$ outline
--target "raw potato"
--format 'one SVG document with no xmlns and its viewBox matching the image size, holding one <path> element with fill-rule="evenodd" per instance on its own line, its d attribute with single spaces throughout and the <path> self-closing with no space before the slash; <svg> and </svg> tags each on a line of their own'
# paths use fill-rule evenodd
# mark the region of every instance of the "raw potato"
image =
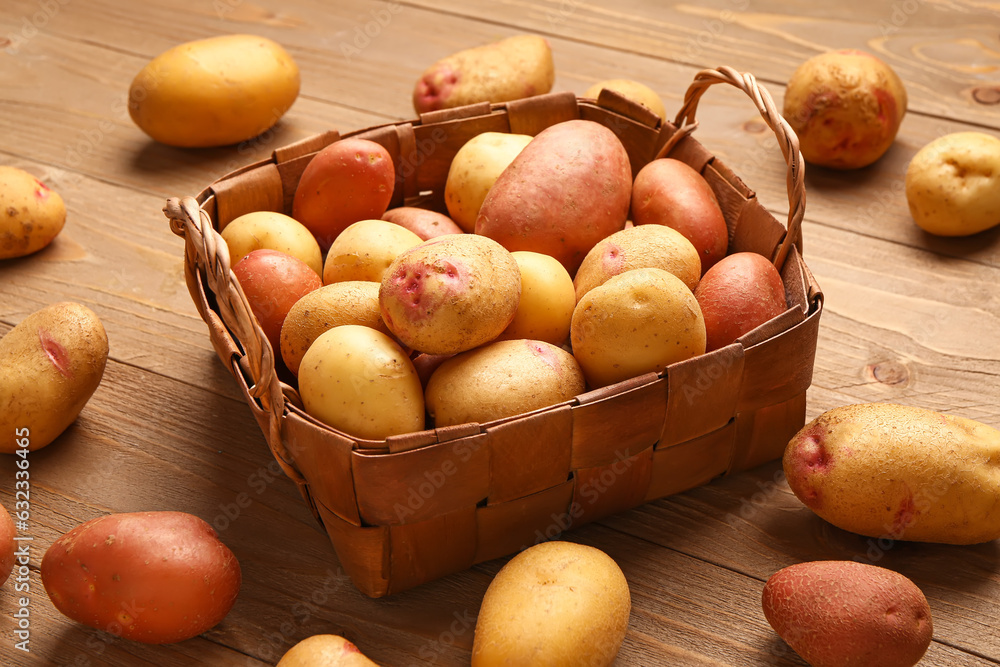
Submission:
<svg viewBox="0 0 1000 667">
<path fill-rule="evenodd" d="M 762 596 L 763 611 L 772 628 L 803 658 L 814 667 L 911 667 L 919 662 L 931 642 L 933 631 L 930 607 L 923 593 L 910 579 L 894 571 L 854 561 L 813 561 L 789 566 L 772 575 L 765 584 Z"/>
<path fill-rule="evenodd" d="M 451 163 L 445 185 L 444 198 L 451 218 L 466 232 L 474 232 L 476 220 L 483 202 L 498 177 L 533 138 L 527 135 L 493 132 L 485 132 L 472 138 L 459 149 Z"/>
<path fill-rule="evenodd" d="M 283 655 L 276 667 L 379 667 L 364 655 L 353 643 L 337 635 L 324 634 L 311 636 L 299 642 Z"/>
<path fill-rule="evenodd" d="M 391 335 L 381 317 L 378 300 L 379 282 L 345 281 L 324 286 L 309 293 L 296 301 L 286 316 L 281 328 L 280 347 L 281 356 L 287 368 L 296 376 L 303 356 L 318 336 L 336 326 L 351 324 L 366 326 L 386 334 Z"/>
<path fill-rule="evenodd" d="M 326 256 L 322 274 L 324 284 L 346 281 L 364 281 L 381 282 L 383 275 L 396 257 L 402 252 L 420 244 L 422 240 L 417 234 L 396 224 L 383 220 L 362 220 L 347 227 L 333 242 Z"/>
<path fill-rule="evenodd" d="M 49 245 L 63 229 L 66 217 L 65 204 L 59 194 L 51 190 L 29 173 L 11 166 L 0 166 L 0 260 L 25 256 L 36 252 Z"/>
<path fill-rule="evenodd" d="M 500 245 L 487 237 L 471 234 L 436 237 L 399 255 L 384 276 L 379 295 L 382 317 L 389 329 L 405 346 L 430 354 L 452 354 L 464 351 L 493 340 L 510 324 L 516 312 L 521 292 L 520 272 L 516 260 Z"/>
<path fill-rule="evenodd" d="M 613 559 L 599 549 L 569 542 L 556 541 L 537 544 L 516 555 L 501 569 L 487 589 L 477 620 L 471 660 L 472 667 L 491 667 L 505 665 L 532 665 L 552 667 L 605 667 L 613 663 L 627 631 L 631 606 L 629 589 L 624 575 Z"/>
<path fill-rule="evenodd" d="M 886 152 L 894 140 L 907 108 L 907 94 L 902 82 L 892 68 L 878 58 L 862 51 L 846 49 L 817 55 L 801 64 L 791 76 L 785 93 L 783 115 L 798 136 L 802 155 L 810 163 L 837 169 L 854 169 L 870 165 Z"/>
<path fill-rule="evenodd" d="M 594 246 L 583 260 L 573 280 L 577 302 L 593 288 L 602 284 L 612 277 L 633 269 L 644 268 L 660 268 L 678 277 L 690 290 L 694 290 L 698 284 L 702 273 L 700 256 L 694 245 L 677 230 L 661 225 L 643 225 L 624 229 L 609 236 Z"/>
<path fill-rule="evenodd" d="M 573 281 L 564 267 L 551 256 L 527 251 L 518 251 L 511 253 L 519 267 L 521 279 L 521 293 L 516 312 L 512 321 L 498 338 L 503 339 L 528 339 L 544 341 L 559 346 L 568 340 L 572 315 L 576 302 Z"/>
<path fill-rule="evenodd" d="M 109 353 L 108 339 L 101 321 L 89 308 L 73 302 L 59 302 L 30 314 L 0 340 L 0 452 L 13 454 L 18 448 L 18 440 L 23 437 L 29 442 L 28 450 L 33 451 L 48 445 L 75 420 L 101 382 Z"/>
<path fill-rule="evenodd" d="M 1000 431 L 976 421 L 914 407 L 880 403 L 870 403 L 833 408 L 808 424 L 790 441 L 784 453 L 783 466 L 789 485 L 797 497 L 820 517 L 842 529 L 874 538 L 955 544 L 975 544 L 1000 538 Z"/>
<path fill-rule="evenodd" d="M 260 36 L 236 34 L 214 37 L 181 44 L 157 56 L 138 73 L 130 87 L 128 105 L 130 115 L 138 127 L 156 141 L 177 147 L 208 147 L 235 144 L 256 137 L 273 126 L 293 104 L 299 94 L 300 80 L 298 67 L 289 54 L 276 42 Z"/>
<path fill-rule="evenodd" d="M 431 376 L 426 388 L 426 406 L 437 427 L 468 423 L 485 423 L 564 402 L 583 392 L 585 387 L 583 375 L 575 358 L 560 347 L 542 341 L 518 339 L 494 342 L 455 356 L 443 362 Z"/>
<path fill-rule="evenodd" d="M 943 136 L 924 146 L 911 160 L 906 175 L 906 196 L 911 214 L 916 224 L 929 233 L 944 236 L 959 236 L 975 234 L 1000 224 L 1000 138 L 980 132 L 961 132 Z"/>
<path fill-rule="evenodd" d="M 342 325 L 329 330 L 320 335 L 305 353 L 299 368 L 299 392 L 307 413 L 325 423 L 348 434 L 364 439 L 381 440 L 394 435 L 424 430 L 424 401 L 421 383 L 413 364 L 400 347 L 389 336 L 370 328 L 357 325 Z"/>
<path fill-rule="evenodd" d="M 583 98 L 597 99 L 602 89 L 606 89 L 616 92 L 632 101 L 644 106 L 657 115 L 666 122 L 666 111 L 662 100 L 657 93 L 644 84 L 633 80 L 625 79 L 612 79 L 599 82 L 593 85 L 582 94 Z"/>
<path fill-rule="evenodd" d="M 110 514 L 80 524 L 56 540 L 45 552 L 40 568 L 42 582 L 54 606 L 72 620 L 126 639 L 152 644 L 174 643 L 199 635 L 217 625 L 228 613 L 236 600 L 241 584 L 241 569 L 233 552 L 221 542 L 215 530 L 201 518 L 182 512 L 163 511 Z"/>
<path fill-rule="evenodd" d="M 241 259 L 254 250 L 265 249 L 275 250 L 299 258 L 318 274 L 322 276 L 323 258 L 319 245 L 307 228 L 289 216 L 276 212 L 260 211 L 250 213 L 237 217 L 223 228 L 221 235 L 226 242 L 230 255 L 230 265 L 235 266 Z"/>
<path fill-rule="evenodd" d="M 592 389 L 608 385 L 649 372 L 659 372 L 672 363 L 688 359 L 705 352 L 706 336 L 704 320 L 694 295 L 680 279 L 664 270 L 656 268 L 631 270 L 613 277 L 587 293 L 578 303 L 573 316 L 571 328 L 572 349 Z"/>
<path fill-rule="evenodd" d="M 422 240 L 426 240 L 448 234 L 462 233 L 463 231 L 450 217 L 438 212 L 416 207 L 402 206 L 387 210 L 382 216 L 382 219 L 399 225 L 413 232 Z"/>
<path fill-rule="evenodd" d="M 481 102 L 499 103 L 549 93 L 554 82 L 554 66 L 550 46 L 545 38 L 535 35 L 519 35 L 493 43 L 460 51 L 439 61 L 426 70 L 417 82 L 413 94 L 413 105 L 418 114 Z"/>
</svg>

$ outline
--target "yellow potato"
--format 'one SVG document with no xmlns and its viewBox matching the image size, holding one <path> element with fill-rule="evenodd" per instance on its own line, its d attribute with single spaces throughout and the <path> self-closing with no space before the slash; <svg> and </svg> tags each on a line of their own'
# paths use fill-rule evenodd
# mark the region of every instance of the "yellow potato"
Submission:
<svg viewBox="0 0 1000 667">
<path fill-rule="evenodd" d="M 910 162 L 906 175 L 906 196 L 911 214 L 916 224 L 929 233 L 944 236 L 958 236 L 974 234 L 1000 224 L 1000 138 L 980 132 L 961 132 L 943 136 L 923 147 Z"/>
<path fill-rule="evenodd" d="M 371 219 L 356 222 L 350 225 L 337 236 L 328 250 L 322 274 L 324 284 L 346 281 L 369 281 L 380 282 L 386 270 L 400 253 L 422 243 L 422 239 L 415 233 L 397 224 L 382 220 Z"/>
<path fill-rule="evenodd" d="M 0 340 L 0 452 L 11 453 L 26 442 L 30 451 L 47 446 L 74 421 L 99 385 L 103 376 L 109 351 L 107 336 L 99 317 L 84 305 L 68 302 L 61 302 L 46 307 L 26 317 Z"/>
<path fill-rule="evenodd" d="M 649 372 L 660 372 L 669 365 L 704 353 L 706 348 L 706 328 L 700 307 L 692 292 L 680 279 L 664 270 L 656 268 L 632 269 L 613 277 L 584 295 L 574 311 L 571 328 L 572 352 L 579 362 L 591 388 L 601 387 Z"/>
<path fill-rule="evenodd" d="M 260 36 L 238 34 L 214 37 L 181 44 L 157 56 L 140 71 L 131 84 L 128 103 L 130 115 L 138 127 L 156 141 L 177 147 L 208 147 L 235 144 L 257 136 L 274 125 L 292 105 L 299 93 L 300 79 L 298 67 L 289 54 L 276 42 Z"/>
<path fill-rule="evenodd" d="M 644 84 L 633 80 L 623 79 L 612 79 L 596 83 L 586 90 L 581 97 L 593 99 L 597 99 L 602 89 L 607 89 L 615 92 L 633 101 L 646 107 L 665 121 L 666 117 L 666 111 L 662 100 L 657 93 Z"/>
<path fill-rule="evenodd" d="M 0 166 L 0 259 L 5 259 L 25 256 L 38 251 L 50 244 L 63 228 L 66 216 L 66 208 L 59 194 L 51 190 L 29 173 L 11 166 Z"/>
<path fill-rule="evenodd" d="M 438 427 L 472 422 L 483 423 L 527 412 L 566 401 L 583 392 L 585 384 L 579 365 L 572 355 L 561 348 L 541 341 L 519 339 L 494 342 L 455 356 L 443 362 L 432 374 L 427 384 L 425 398 L 428 411 Z"/>
<path fill-rule="evenodd" d="M 281 660 L 277 663 L 277 667 L 377 667 L 377 665 L 362 654 L 358 648 L 351 642 L 337 635 L 324 634 L 311 636 L 299 642 L 285 653 Z"/>
<path fill-rule="evenodd" d="M 387 335 L 368 327 L 357 325 L 342 325 L 326 331 L 317 338 L 303 357 L 299 369 L 299 392 L 306 412 L 317 419 L 346 433 L 362 439 L 380 440 L 393 435 L 424 430 L 424 406 L 423 389 L 413 364 L 400 347 Z"/>
<path fill-rule="evenodd" d="M 378 299 L 379 282 L 345 281 L 324 286 L 305 295 L 295 302 L 282 323 L 280 339 L 280 351 L 282 359 L 289 370 L 296 376 L 303 356 L 314 341 L 324 332 L 337 326 L 352 324 L 366 326 L 386 334 L 391 335 L 380 315 Z"/>
<path fill-rule="evenodd" d="M 566 342 L 569 335 L 571 319 L 576 303 L 573 281 L 563 265 L 549 255 L 527 251 L 516 251 L 511 253 L 519 266 L 521 278 L 521 294 L 514 318 L 498 339 L 530 339 L 543 341 L 559 346 Z"/>
<path fill-rule="evenodd" d="M 444 197 L 451 218 L 466 232 L 472 233 L 475 227 L 476 218 L 489 190 L 502 172 L 531 140 L 532 136 L 495 132 L 485 132 L 472 138 L 460 148 L 453 159 L 446 179 Z"/>
<path fill-rule="evenodd" d="M 260 211 L 246 214 L 234 219 L 222 230 L 221 235 L 226 242 L 229 250 L 231 267 L 235 265 L 250 252 L 261 249 L 270 249 L 285 253 L 303 261 L 319 275 L 323 273 L 323 257 L 318 243 L 309 230 L 303 225 L 289 216 L 276 212 Z"/>
<path fill-rule="evenodd" d="M 502 568 L 488 587 L 477 620 L 471 660 L 472 667 L 491 667 L 505 665 L 543 665 L 551 667 L 605 667 L 613 663 L 627 632 L 631 605 L 628 584 L 623 573 L 613 559 L 599 549 L 569 542 L 556 541 L 540 543 L 519 553 Z"/>
</svg>

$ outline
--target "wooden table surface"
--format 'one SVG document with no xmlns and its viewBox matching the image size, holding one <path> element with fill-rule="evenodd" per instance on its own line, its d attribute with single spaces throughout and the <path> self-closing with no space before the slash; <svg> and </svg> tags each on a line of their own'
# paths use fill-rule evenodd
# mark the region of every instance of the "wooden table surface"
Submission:
<svg viewBox="0 0 1000 667">
<path fill-rule="evenodd" d="M 1000 227 L 969 238 L 945 239 L 922 234 L 909 217 L 902 189 L 906 164 L 919 148 L 944 133 L 967 130 L 1000 133 L 1000 5 L 983 0 L 888 0 L 817 3 L 794 0 L 711 0 L 704 2 L 544 0 L 406 0 L 398 3 L 361 0 L 3 0 L 0 21 L 0 163 L 27 169 L 62 194 L 69 208 L 65 230 L 49 248 L 28 258 L 0 262 L 0 334 L 45 304 L 72 299 L 93 308 L 108 330 L 111 353 L 103 382 L 76 422 L 52 445 L 31 455 L 30 654 L 15 649 L 12 616 L 19 602 L 10 581 L 0 591 L 0 665 L 272 665 L 293 643 L 316 633 L 343 633 L 378 663 L 391 666 L 467 664 L 482 595 L 504 558 L 382 600 L 365 598 L 345 577 L 331 546 L 290 481 L 276 473 L 262 433 L 213 349 L 183 282 L 182 240 L 172 234 L 160 210 L 167 196 L 194 195 L 215 178 L 293 141 L 331 128 L 347 131 L 414 116 L 409 95 L 424 67 L 455 51 L 525 31 L 546 35 L 555 51 L 556 89 L 580 93 L 597 80 L 620 77 L 644 81 L 662 96 L 672 116 L 696 70 L 726 64 L 755 74 L 780 102 L 786 80 L 800 61 L 831 48 L 869 49 L 895 68 L 909 91 L 909 110 L 894 146 L 875 165 L 849 174 L 808 167 L 804 256 L 826 295 L 807 417 L 843 404 L 883 400 L 937 409 L 1000 426 Z M 922 665 L 1000 665 L 1000 542 L 963 547 L 911 543 L 879 544 L 825 524 L 797 501 L 772 463 L 571 531 L 567 538 L 604 549 L 619 562 L 630 583 L 633 609 L 618 665 L 804 665 L 770 629 L 759 606 L 763 582 L 778 569 L 802 560 L 863 558 L 906 574 L 924 590 L 932 608 L 935 636 Z M 171 646 L 145 646 L 75 624 L 57 613 L 42 589 L 37 567 L 48 544 L 78 523 L 110 512 L 169 509 L 190 512 L 216 525 L 243 565 L 244 585 L 230 616 L 205 635 Z M 180 42 L 237 31 L 261 34 L 283 43 L 302 69 L 302 95 L 276 128 L 236 149 L 182 150 L 155 144 L 132 124 L 124 106 L 130 81 L 148 60 Z M 741 92 L 714 86 L 700 106 L 697 137 L 749 183 L 780 220 L 787 212 L 783 161 L 775 142 Z M 13 506 L 14 459 L 0 459 L 0 502 Z"/>
</svg>

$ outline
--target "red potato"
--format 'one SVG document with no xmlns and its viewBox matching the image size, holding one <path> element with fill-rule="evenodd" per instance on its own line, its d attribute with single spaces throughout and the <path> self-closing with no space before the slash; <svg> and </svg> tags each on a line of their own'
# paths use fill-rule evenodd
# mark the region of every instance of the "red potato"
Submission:
<svg viewBox="0 0 1000 667">
<path fill-rule="evenodd" d="M 627 152 L 612 131 L 592 120 L 570 120 L 551 126 L 539 133 L 517 156 L 499 176 L 483 202 L 475 226 L 475 233 L 494 239 L 511 251 L 531 251 L 550 255 L 560 261 L 572 276 L 591 248 L 605 237 L 624 228 L 628 216 L 632 182 L 631 168 Z"/>
<path fill-rule="evenodd" d="M 930 608 L 924 594 L 910 579 L 892 570 L 852 561 L 813 561 L 789 566 L 771 576 L 763 588 L 762 603 L 764 615 L 779 636 L 813 667 L 911 667 L 920 661 L 931 641 L 933 632 Z"/>
<path fill-rule="evenodd" d="M 153 644 L 173 643 L 194 637 L 217 625 L 230 612 L 241 586 L 241 569 L 232 551 L 218 539 L 216 531 L 202 519 L 183 512 L 164 511 L 110 514 L 80 524 L 56 540 L 45 553 L 40 569 L 43 586 L 55 607 L 72 620 L 128 639 Z"/>
<path fill-rule="evenodd" d="M 394 189 L 395 173 L 391 157 L 386 149 L 377 143 L 362 139 L 342 139 L 317 152 L 303 172 L 294 196 L 292 216 L 311 231 L 325 252 L 340 232 L 351 224 L 366 219 L 380 219 L 387 209 Z"/>
<path fill-rule="evenodd" d="M 276 354 L 280 349 L 281 328 L 288 313 L 299 299 L 322 286 L 322 280 L 307 264 L 292 256 L 269 249 L 261 249 L 249 253 L 232 269 L 244 292 L 254 314 Z"/>
<path fill-rule="evenodd" d="M 16 532 L 14 523 L 8 511 L 4 507 L 0 506 L 0 585 L 3 585 L 9 577 L 15 564 L 15 554 L 16 544 L 15 540 Z M 27 561 L 23 564 L 27 567 Z"/>
<path fill-rule="evenodd" d="M 448 216 L 431 210 L 414 207 L 403 206 L 387 210 L 380 219 L 402 226 L 415 234 L 423 240 L 428 240 L 442 235 L 463 233 L 462 229 Z"/>
<path fill-rule="evenodd" d="M 787 307 L 783 281 L 775 266 L 766 258 L 756 253 L 740 252 L 726 257 L 706 272 L 694 292 L 705 320 L 707 339 L 706 351 L 711 351 L 729 345 L 748 332 L 784 312 Z"/>
<path fill-rule="evenodd" d="M 662 158 L 650 162 L 640 170 L 634 181 L 631 200 L 631 216 L 634 225 L 658 224 L 673 228 L 689 240 L 698 252 L 703 274 L 726 255 L 728 244 L 728 228 L 715 194 L 708 182 L 696 171 L 684 162 L 671 158 Z"/>
</svg>

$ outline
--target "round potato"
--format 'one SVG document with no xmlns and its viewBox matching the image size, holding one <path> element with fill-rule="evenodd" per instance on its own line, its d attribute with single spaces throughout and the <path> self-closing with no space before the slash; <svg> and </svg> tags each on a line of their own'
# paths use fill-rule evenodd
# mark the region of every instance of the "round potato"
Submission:
<svg viewBox="0 0 1000 667">
<path fill-rule="evenodd" d="M 494 132 L 485 132 L 472 138 L 459 149 L 452 161 L 446 179 L 444 197 L 451 218 L 466 232 L 474 232 L 476 220 L 483 202 L 498 177 L 532 139 L 529 135 Z"/>
<path fill-rule="evenodd" d="M 305 353 L 299 368 L 299 392 L 307 413 L 325 423 L 346 433 L 362 439 L 381 440 L 393 435 L 424 430 L 424 397 L 419 377 L 410 359 L 389 336 L 368 327 L 357 325 L 342 325 L 329 330 L 320 335 Z"/>
<path fill-rule="evenodd" d="M 246 214 L 236 218 L 223 228 L 221 235 L 226 242 L 230 255 L 230 265 L 234 266 L 249 253 L 261 249 L 276 250 L 300 259 L 319 275 L 323 273 L 323 257 L 318 243 L 306 227 L 289 216 L 276 212 L 260 211 Z"/>
<path fill-rule="evenodd" d="M 314 341 L 324 332 L 337 326 L 352 324 L 366 326 L 386 334 L 390 334 L 381 317 L 378 300 L 379 282 L 347 281 L 324 286 L 307 294 L 296 301 L 286 316 L 281 328 L 280 347 L 282 359 L 289 370 L 296 376 L 303 356 Z"/>
<path fill-rule="evenodd" d="M 549 255 L 527 251 L 516 251 L 511 253 L 518 265 L 521 277 L 521 293 L 516 312 L 512 321 L 498 338 L 503 339 L 530 339 L 543 341 L 559 346 L 568 340 L 572 315 L 576 302 L 573 281 L 563 265 Z"/>
<path fill-rule="evenodd" d="M 646 85 L 634 80 L 624 79 L 611 79 L 596 83 L 586 90 L 581 97 L 588 98 L 596 100 L 603 89 L 611 90 L 633 101 L 646 107 L 665 121 L 666 117 L 666 109 L 659 95 Z"/>
<path fill-rule="evenodd" d="M 29 173 L 11 166 L 0 166 L 0 260 L 25 256 L 36 252 L 49 245 L 64 227 L 66 216 L 65 204 L 59 194 L 51 190 Z"/>
<path fill-rule="evenodd" d="M 443 362 L 432 374 L 426 388 L 426 406 L 437 427 L 467 423 L 484 423 L 556 404 L 570 399 L 584 391 L 585 383 L 580 367 L 572 355 L 561 348 L 542 341 L 518 339 L 494 342 L 455 356 Z"/>
<path fill-rule="evenodd" d="M 337 635 L 324 634 L 311 636 L 299 642 L 285 653 L 275 667 L 379 667 L 364 655 L 353 643 Z"/>
<path fill-rule="evenodd" d="M 704 353 L 706 348 L 706 328 L 700 308 L 692 292 L 680 279 L 664 270 L 656 268 L 632 269 L 613 277 L 584 295 L 577 305 L 572 319 L 571 336 L 573 353 L 579 362 L 591 388 L 601 387 L 649 372 L 660 372 L 669 365 Z"/>
<path fill-rule="evenodd" d="M 237 34 L 213 37 L 181 44 L 157 56 L 140 71 L 131 84 L 128 100 L 129 113 L 138 127 L 156 141 L 177 147 L 208 147 L 235 144 L 252 138 L 271 128 L 293 104 L 299 94 L 300 80 L 298 67 L 289 54 L 276 42 L 260 36 Z"/>
<path fill-rule="evenodd" d="M 905 178 L 906 196 L 911 214 L 916 224 L 929 233 L 944 236 L 963 236 L 977 233 L 1000 224 L 1000 138 L 980 132 L 960 132 L 943 136 L 923 147 L 910 162 Z"/>
<path fill-rule="evenodd" d="M 346 281 L 366 281 L 381 282 L 383 275 L 393 261 L 400 253 L 421 243 L 422 239 L 415 233 L 397 224 L 383 220 L 362 220 L 348 226 L 333 242 L 327 254 L 323 269 L 323 280 L 324 284 Z"/>
</svg>

